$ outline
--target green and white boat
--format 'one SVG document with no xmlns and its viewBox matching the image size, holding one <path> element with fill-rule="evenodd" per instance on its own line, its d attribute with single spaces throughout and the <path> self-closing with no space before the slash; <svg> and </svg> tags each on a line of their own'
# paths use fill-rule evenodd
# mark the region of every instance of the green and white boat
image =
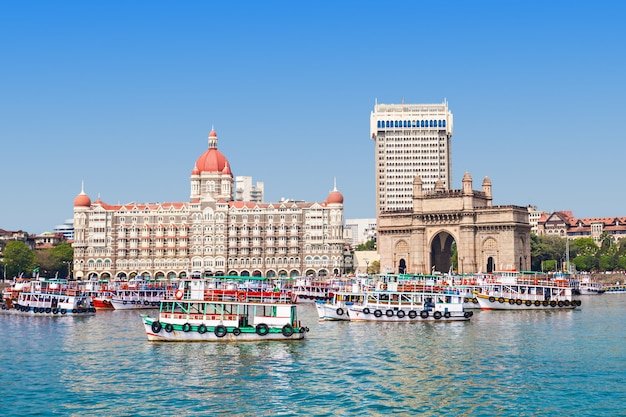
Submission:
<svg viewBox="0 0 626 417">
<path fill-rule="evenodd" d="M 286 340 L 302 340 L 309 329 L 302 325 L 297 316 L 297 306 L 290 288 L 281 286 L 281 281 L 254 277 L 212 277 L 181 279 L 173 297 L 160 300 L 159 315 L 154 318 L 146 314 L 140 314 L 149 341 L 187 341 L 210 342 L 235 341 Z"/>
</svg>

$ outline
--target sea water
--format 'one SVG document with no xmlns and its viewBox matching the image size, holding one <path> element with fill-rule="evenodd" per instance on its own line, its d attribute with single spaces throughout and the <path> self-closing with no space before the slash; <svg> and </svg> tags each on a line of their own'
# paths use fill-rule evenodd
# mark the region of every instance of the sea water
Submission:
<svg viewBox="0 0 626 417">
<path fill-rule="evenodd" d="M 1 416 L 293 416 L 297 415 L 316 416 L 536 416 L 561 415 L 608 416 L 626 415 L 626 293 L 583 296 L 581 308 L 571 311 L 477 311 L 469 322 L 381 323 L 319 322 L 313 304 L 299 306 L 300 319 L 311 329 L 304 341 L 223 343 L 165 343 L 148 341 L 137 311 L 99 311 L 91 317 L 23 317 L 0 314 Z"/>
</svg>

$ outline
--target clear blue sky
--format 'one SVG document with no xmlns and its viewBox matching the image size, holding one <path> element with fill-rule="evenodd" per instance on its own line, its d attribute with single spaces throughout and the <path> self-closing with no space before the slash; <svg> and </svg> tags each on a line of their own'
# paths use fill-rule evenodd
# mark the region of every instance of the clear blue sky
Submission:
<svg viewBox="0 0 626 417">
<path fill-rule="evenodd" d="M 470 172 L 477 190 L 486 175 L 493 181 L 494 204 L 535 205 L 543 211 L 570 210 L 578 217 L 626 216 L 626 193 L 622 187 L 626 148 L 623 122 L 626 114 L 626 31 L 624 2 L 527 1 L 367 2 L 355 1 L 273 2 L 149 1 L 5 1 L 0 4 L 0 128 L 2 164 L 0 228 L 41 234 L 73 216 L 73 201 L 84 181 L 86 193 L 94 200 L 100 195 L 106 203 L 189 201 L 189 176 L 198 156 L 207 149 L 207 136 L 213 125 L 219 136 L 219 147 L 231 164 L 233 173 L 264 182 L 267 203 L 286 198 L 323 202 L 336 183 L 344 198 L 346 218 L 375 217 L 374 144 L 369 133 L 369 117 L 375 103 L 440 103 L 446 98 L 455 120 L 452 141 L 452 188 L 459 189 L 464 172 Z"/>
</svg>

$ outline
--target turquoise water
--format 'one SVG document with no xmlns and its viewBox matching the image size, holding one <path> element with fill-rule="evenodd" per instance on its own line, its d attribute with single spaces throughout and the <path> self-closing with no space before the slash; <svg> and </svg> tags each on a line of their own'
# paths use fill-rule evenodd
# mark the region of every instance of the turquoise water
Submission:
<svg viewBox="0 0 626 417">
<path fill-rule="evenodd" d="M 374 323 L 318 322 L 314 305 L 301 305 L 300 318 L 310 329 L 306 341 L 242 343 L 148 343 L 137 311 L 104 311 L 90 317 L 32 318 L 0 315 L 2 379 L 1 416 L 43 416 L 210 416 L 214 415 L 265 416 L 311 415 L 316 416 L 459 416 L 537 416 L 556 415 L 613 416 L 626 414 L 626 293 L 583 297 L 580 311 L 477 311 L 469 323 Z"/>
</svg>

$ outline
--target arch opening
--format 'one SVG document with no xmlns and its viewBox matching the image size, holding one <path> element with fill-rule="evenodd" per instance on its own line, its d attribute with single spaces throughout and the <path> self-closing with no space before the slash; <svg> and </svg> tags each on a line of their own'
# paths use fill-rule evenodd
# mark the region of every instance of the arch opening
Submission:
<svg viewBox="0 0 626 417">
<path fill-rule="evenodd" d="M 446 273 L 453 269 L 453 257 L 456 253 L 456 242 L 452 235 L 444 231 L 437 234 L 433 239 L 431 245 L 431 254 L 430 258 L 431 268 L 431 272 L 435 272 Z"/>
</svg>

